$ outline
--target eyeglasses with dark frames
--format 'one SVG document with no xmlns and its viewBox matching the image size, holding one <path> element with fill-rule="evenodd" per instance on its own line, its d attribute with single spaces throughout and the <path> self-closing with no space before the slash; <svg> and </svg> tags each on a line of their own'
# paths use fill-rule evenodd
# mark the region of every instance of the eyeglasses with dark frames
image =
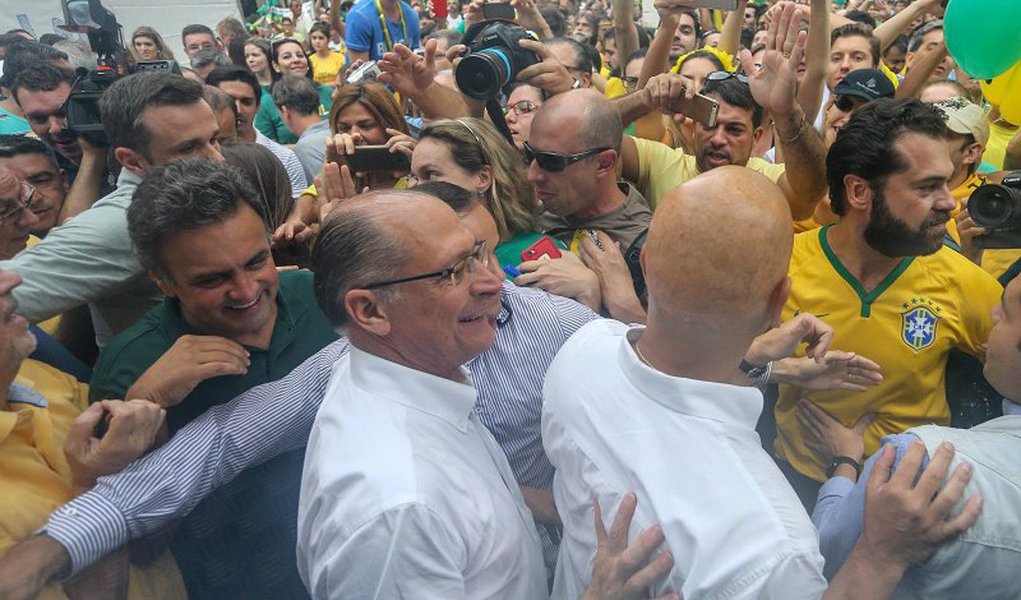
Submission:
<svg viewBox="0 0 1021 600">
<path fill-rule="evenodd" d="M 478 241 L 474 245 L 472 253 L 465 256 L 449 268 L 439 271 L 375 283 L 360 288 L 370 290 L 392 285 L 433 278 L 440 279 L 449 278 L 451 284 L 455 285 L 462 281 L 465 275 L 472 275 L 475 271 L 475 262 L 480 263 L 484 269 L 489 266 L 489 258 L 486 241 Z"/>
<path fill-rule="evenodd" d="M 526 141 L 523 145 L 524 147 L 524 156 L 527 164 L 531 164 L 533 160 L 537 162 L 540 168 L 548 172 L 554 173 L 561 172 L 570 166 L 580 161 L 590 157 L 595 156 L 613 148 L 607 147 L 599 147 L 572 154 L 566 154 L 550 151 L 537 150 Z"/>
<path fill-rule="evenodd" d="M 16 219 L 23 210 L 31 210 L 35 199 L 36 188 L 27 182 L 22 181 L 18 192 L 22 192 L 24 197 L 13 201 L 13 206 L 0 213 L 0 225 L 12 218 Z"/>
</svg>

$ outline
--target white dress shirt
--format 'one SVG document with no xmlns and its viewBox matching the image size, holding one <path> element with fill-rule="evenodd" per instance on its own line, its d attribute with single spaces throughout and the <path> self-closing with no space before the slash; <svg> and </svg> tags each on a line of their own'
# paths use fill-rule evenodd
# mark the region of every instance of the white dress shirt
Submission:
<svg viewBox="0 0 1021 600">
<path fill-rule="evenodd" d="M 681 591 L 687 600 L 752 598 L 789 600 L 820 597 L 826 588 L 817 537 L 806 512 L 771 458 L 763 451 L 754 426 L 763 406 L 760 392 L 755 389 L 667 376 L 640 361 L 631 344 L 643 330 L 603 319 L 584 326 L 562 348 L 551 365 L 545 382 L 542 426 L 543 444 L 556 470 L 553 493 L 564 527 L 553 598 L 576 600 L 589 583 L 596 546 L 592 497 L 598 497 L 608 529 L 624 494 L 633 491 L 639 500 L 629 536 L 632 541 L 647 527 L 660 524 L 676 565 L 661 588 Z"/>
<path fill-rule="evenodd" d="M 503 451 L 475 415 L 476 390 L 469 384 L 454 382 L 390 362 L 352 347 L 350 354 L 339 361 L 314 424 L 307 448 L 298 517 L 298 570 L 313 597 L 326 599 L 469 598 L 545 599 L 546 581 L 538 535 Z"/>
</svg>

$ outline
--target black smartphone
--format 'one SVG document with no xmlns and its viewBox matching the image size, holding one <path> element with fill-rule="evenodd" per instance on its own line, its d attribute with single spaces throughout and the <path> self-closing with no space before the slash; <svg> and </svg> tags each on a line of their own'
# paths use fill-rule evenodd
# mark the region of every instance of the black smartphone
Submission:
<svg viewBox="0 0 1021 600">
<path fill-rule="evenodd" d="M 355 147 L 355 152 L 347 157 L 347 161 L 350 168 L 353 173 L 376 171 L 410 171 L 410 159 L 405 155 L 399 152 L 391 152 L 385 145 L 364 145 Z"/>
<path fill-rule="evenodd" d="M 516 20 L 516 11 L 508 2 L 487 2 L 482 5 L 483 17 L 486 19 L 499 19 Z"/>
</svg>

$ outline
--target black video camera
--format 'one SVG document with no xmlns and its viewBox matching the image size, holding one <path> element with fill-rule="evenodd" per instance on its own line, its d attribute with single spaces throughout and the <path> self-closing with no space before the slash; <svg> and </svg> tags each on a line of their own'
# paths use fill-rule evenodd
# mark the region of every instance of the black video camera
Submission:
<svg viewBox="0 0 1021 600">
<path fill-rule="evenodd" d="M 65 104 L 65 111 L 67 124 L 64 134 L 72 140 L 78 137 L 84 138 L 88 143 L 96 146 L 105 147 L 109 145 L 101 118 L 98 102 L 104 91 L 121 77 L 116 71 L 109 68 L 102 68 L 90 71 L 80 67 L 70 94 Z"/>
<path fill-rule="evenodd" d="M 981 186 L 972 193 L 968 201 L 968 212 L 976 224 L 986 229 L 987 233 L 973 238 L 977 246 L 984 248 L 1021 248 L 1021 171 L 1016 171 L 1004 177 L 1001 184 L 988 183 Z"/>
<path fill-rule="evenodd" d="M 478 100 L 489 100 L 497 97 L 506 85 L 512 82 L 521 70 L 541 61 L 534 52 L 521 48 L 518 43 L 522 39 L 538 39 L 536 35 L 511 21 L 499 19 L 480 21 L 469 28 L 464 37 L 464 42 L 469 48 L 455 71 L 455 79 L 458 87 L 465 95 Z"/>
</svg>

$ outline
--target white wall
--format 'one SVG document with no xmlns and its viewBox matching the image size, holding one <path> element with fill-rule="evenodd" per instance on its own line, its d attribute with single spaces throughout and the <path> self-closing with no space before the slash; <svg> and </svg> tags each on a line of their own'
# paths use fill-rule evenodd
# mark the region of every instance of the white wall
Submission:
<svg viewBox="0 0 1021 600">
<path fill-rule="evenodd" d="M 216 23 L 224 17 L 233 16 L 240 19 L 241 13 L 237 0 L 102 0 L 104 6 L 115 14 L 118 22 L 122 25 L 125 44 L 130 43 L 130 35 L 138 26 L 145 25 L 153 27 L 159 32 L 178 59 L 185 58 L 180 33 L 185 24 L 200 23 L 215 29 Z M 29 29 L 39 36 L 45 33 L 55 33 L 71 36 L 77 35 L 57 29 L 56 25 L 62 24 L 62 12 L 59 0 L 0 0 L 0 32 L 15 28 Z"/>
</svg>

